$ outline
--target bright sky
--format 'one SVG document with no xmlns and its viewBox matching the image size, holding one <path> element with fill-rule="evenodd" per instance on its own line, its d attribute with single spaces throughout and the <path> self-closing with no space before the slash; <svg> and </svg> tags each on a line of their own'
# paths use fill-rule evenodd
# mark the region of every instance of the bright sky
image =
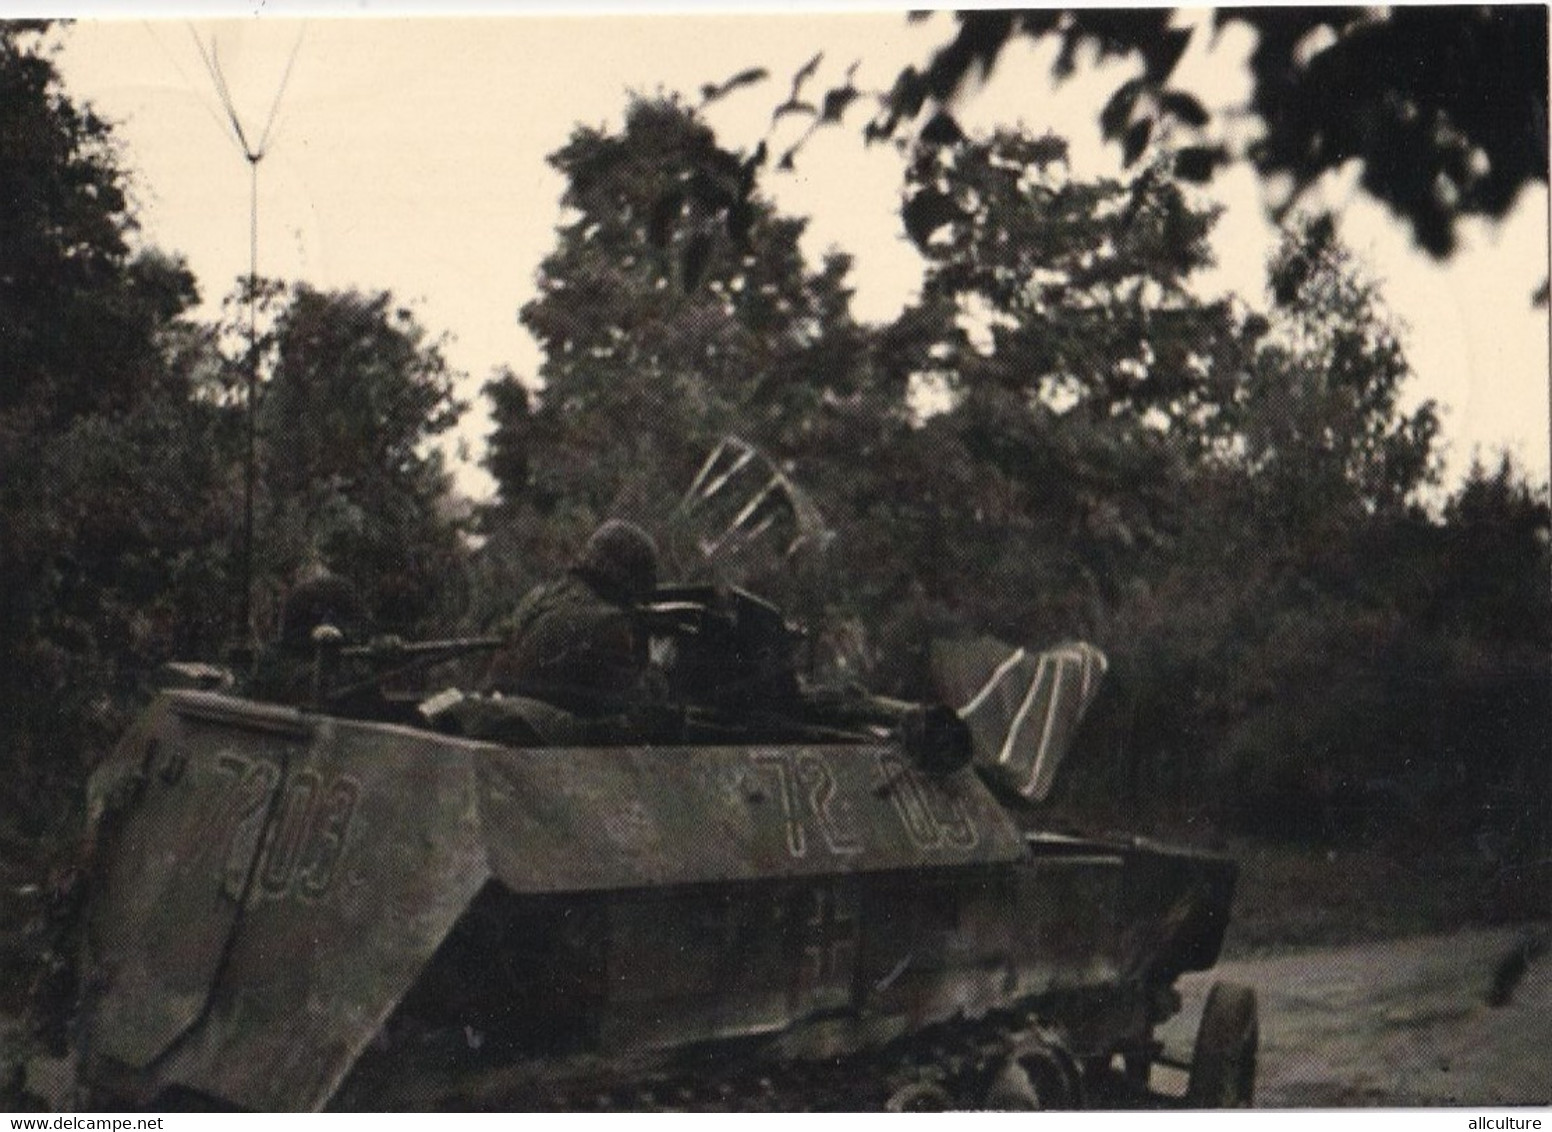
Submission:
<svg viewBox="0 0 1552 1132">
<path fill-rule="evenodd" d="M 84 20 L 65 33 L 59 63 L 69 90 L 117 123 L 146 241 L 184 255 L 200 281 L 209 315 L 248 267 L 249 169 L 229 132 L 194 38 L 216 49 L 236 108 L 251 136 L 261 131 L 294 48 L 295 60 L 259 173 L 259 271 L 328 288 L 388 289 L 410 303 L 431 333 L 452 335 L 447 355 L 468 376 L 467 396 L 500 364 L 534 375 L 539 353 L 515 319 L 554 236 L 561 182 L 543 161 L 578 123 L 618 123 L 629 91 L 694 90 L 751 66 L 767 67 L 772 80 L 729 97 L 707 115 L 726 145 L 753 147 L 792 75 L 818 49 L 826 55 L 810 94 L 837 84 L 853 60 L 862 89 L 885 89 L 903 64 L 921 61 L 950 31 L 948 16 L 910 26 L 901 12 L 690 14 L 290 20 L 265 16 L 190 24 L 161 11 L 149 20 Z M 1473 456 L 1509 447 L 1538 480 L 1548 475 L 1548 312 L 1529 301 L 1548 269 L 1547 193 L 1528 191 L 1504 225 L 1468 225 L 1462 250 L 1443 266 L 1412 251 L 1406 231 L 1355 190 L 1350 176 L 1327 187 L 1328 199 L 1343 206 L 1343 234 L 1384 281 L 1389 304 L 1407 325 L 1414 398 L 1432 397 L 1443 405 L 1450 479 L 1463 473 Z M 898 218 L 899 162 L 888 148 L 860 143 L 868 109 L 858 104 L 843 129 L 823 131 L 806 149 L 794 174 L 771 174 L 764 186 L 785 211 L 812 216 L 807 250 L 814 256 L 835 245 L 855 255 L 858 314 L 884 320 L 900 308 L 920 281 L 920 266 Z M 1048 63 L 1023 47 L 1009 52 L 991 84 L 963 107 L 959 117 L 971 127 L 1022 121 L 1037 132 L 1052 128 L 1074 140 L 1076 173 L 1117 173 L 1117 156 L 1099 142 L 1095 116 L 1117 73 L 1087 74 L 1052 91 Z M 1213 186 L 1228 209 L 1217 235 L 1218 267 L 1201 285 L 1262 302 L 1263 264 L 1274 240 L 1254 177 L 1239 169 Z M 1226 36 L 1210 54 L 1194 45 L 1178 77 L 1222 106 L 1244 99 L 1250 34 Z M 464 429 L 467 452 L 477 456 L 488 421 L 475 412 Z M 474 494 L 489 490 L 483 474 L 465 470 L 460 481 Z M 247 6 L 268 14 L 281 4 Z"/>
</svg>

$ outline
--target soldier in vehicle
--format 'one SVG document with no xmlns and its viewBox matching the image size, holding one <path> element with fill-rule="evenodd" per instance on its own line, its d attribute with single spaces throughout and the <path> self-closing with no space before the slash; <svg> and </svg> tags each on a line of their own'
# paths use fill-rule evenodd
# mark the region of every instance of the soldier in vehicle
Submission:
<svg viewBox="0 0 1552 1132">
<path fill-rule="evenodd" d="M 636 615 L 657 584 L 658 555 L 654 541 L 639 525 L 621 520 L 608 520 L 594 532 L 580 556 L 562 579 L 538 586 L 524 598 L 505 627 L 506 644 L 493 659 L 484 681 L 484 691 L 521 695 L 543 700 L 584 718 L 620 714 L 652 699 L 648 686 L 648 639 Z"/>
<path fill-rule="evenodd" d="M 322 675 L 317 668 L 320 648 L 363 640 L 369 621 L 360 595 L 353 583 L 330 570 L 316 553 L 297 571 L 295 583 L 282 604 L 279 638 L 261 651 L 248 687 L 249 694 L 286 703 L 303 703 L 319 695 L 318 682 Z M 319 631 L 328 635 L 319 639 Z"/>
<path fill-rule="evenodd" d="M 363 637 L 367 619 L 361 597 L 352 583 L 329 570 L 319 558 L 314 557 L 299 571 L 298 582 L 286 597 L 282 609 L 279 647 L 287 652 L 310 656 L 315 647 L 313 631 L 328 624 L 338 630 L 345 640 Z"/>
</svg>

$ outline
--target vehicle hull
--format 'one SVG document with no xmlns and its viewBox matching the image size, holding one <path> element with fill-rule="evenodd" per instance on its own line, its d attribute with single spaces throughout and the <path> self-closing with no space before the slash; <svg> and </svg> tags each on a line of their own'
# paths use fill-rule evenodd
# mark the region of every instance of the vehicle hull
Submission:
<svg viewBox="0 0 1552 1132">
<path fill-rule="evenodd" d="M 86 946 L 80 1058 L 92 1101 L 163 1108 L 181 1101 L 259 1110 L 445 1107 L 568 1107 L 599 1096 L 632 1105 L 661 1081 L 697 1082 L 713 1100 L 753 1103 L 735 1082 L 765 1080 L 780 1067 L 849 1065 L 885 1084 L 917 1060 L 922 1035 L 1006 1044 L 1039 1029 L 1069 1058 L 1099 1064 L 1119 1055 L 1149 1056 L 1152 1028 L 1171 1008 L 1168 986 L 1181 971 L 1210 967 L 1221 943 L 1235 872 L 1225 858 L 1128 840 L 1023 833 L 972 770 L 925 776 L 895 743 L 524 750 L 185 691 L 163 695 L 93 780 L 97 838 Z M 776 1107 L 802 1107 L 802 1091 Z"/>
</svg>

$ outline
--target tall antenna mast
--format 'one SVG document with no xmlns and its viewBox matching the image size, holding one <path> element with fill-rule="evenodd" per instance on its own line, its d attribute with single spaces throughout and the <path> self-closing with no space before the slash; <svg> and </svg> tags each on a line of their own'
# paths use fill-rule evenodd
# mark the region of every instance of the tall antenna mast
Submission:
<svg viewBox="0 0 1552 1132">
<path fill-rule="evenodd" d="M 249 233 L 250 265 L 247 292 L 249 342 L 245 404 L 244 507 L 239 625 L 249 641 L 253 638 L 252 601 L 254 546 L 254 500 L 256 465 L 256 407 L 259 379 L 259 352 L 257 322 L 258 199 L 258 175 L 260 162 L 267 155 L 271 131 L 305 32 L 305 23 L 294 42 L 257 144 L 250 144 L 230 94 L 213 34 L 208 49 L 190 24 L 189 30 L 227 116 L 236 143 L 250 167 L 250 218 Z"/>
</svg>

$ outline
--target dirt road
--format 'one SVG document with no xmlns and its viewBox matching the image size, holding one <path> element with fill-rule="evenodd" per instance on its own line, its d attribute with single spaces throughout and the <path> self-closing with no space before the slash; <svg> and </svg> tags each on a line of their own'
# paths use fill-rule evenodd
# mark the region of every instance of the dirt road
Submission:
<svg viewBox="0 0 1552 1132">
<path fill-rule="evenodd" d="M 1526 933 L 1516 930 L 1469 932 L 1223 963 L 1208 975 L 1182 980 L 1185 1008 L 1160 1034 L 1171 1053 L 1188 1055 L 1208 988 L 1214 980 L 1231 980 L 1254 986 L 1259 996 L 1261 1042 L 1256 1097 L 1257 1107 L 1437 1106 L 1547 1104 L 1552 1101 L 1552 953 L 1531 962 L 1509 1003 L 1495 1009 L 1484 1002 L 1498 962 Z M 1183 1086 L 1183 1074 L 1158 1069 L 1155 1086 Z"/>
</svg>

